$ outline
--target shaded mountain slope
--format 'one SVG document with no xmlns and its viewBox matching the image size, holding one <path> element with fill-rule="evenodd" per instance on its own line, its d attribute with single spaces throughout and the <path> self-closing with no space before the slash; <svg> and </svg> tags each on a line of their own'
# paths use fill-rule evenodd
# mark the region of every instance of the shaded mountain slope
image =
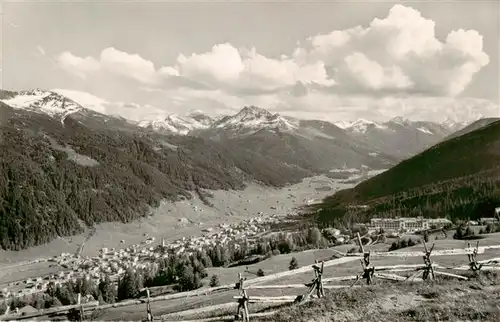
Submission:
<svg viewBox="0 0 500 322">
<path fill-rule="evenodd" d="M 366 220 L 374 216 L 404 216 L 413 215 L 436 216 L 449 216 L 453 218 L 473 218 L 491 216 L 494 207 L 500 205 L 500 120 L 487 126 L 441 143 L 407 160 L 403 161 L 389 170 L 358 185 L 352 189 L 345 190 L 325 199 L 323 203 L 315 206 L 321 210 L 317 213 L 321 223 L 344 222 Z"/>
<path fill-rule="evenodd" d="M 326 173 L 330 170 L 346 166 L 352 168 L 358 168 L 364 165 L 374 169 L 386 169 L 397 163 L 397 159 L 387 156 L 376 150 L 356 145 L 351 141 L 334 138 L 329 138 L 321 136 L 310 137 L 299 133 L 289 133 L 260 131 L 250 136 L 230 139 L 225 142 L 244 148 L 248 151 L 255 151 L 262 155 L 266 155 L 276 160 L 305 169 L 310 169 L 317 173 Z"/>
<path fill-rule="evenodd" d="M 288 166 L 256 153 L 251 154 L 239 152 L 235 147 L 229 148 L 218 143 L 192 137 L 168 136 L 147 132 L 124 121 L 85 110 L 66 115 L 63 120 L 42 113 L 12 108 L 0 102 L 0 246 L 5 249 L 19 249 L 47 242 L 58 236 L 71 235 L 82 231 L 84 227 L 98 222 L 113 221 L 125 222 L 136 219 L 147 214 L 151 206 L 157 206 L 162 199 L 174 200 L 191 197 L 191 191 L 201 188 L 212 189 L 242 189 L 248 180 L 259 180 L 270 185 L 277 186 L 299 181 L 310 173 L 304 170 Z"/>
<path fill-rule="evenodd" d="M 423 151 L 431 146 L 440 142 L 447 136 L 453 133 L 453 127 L 449 127 L 438 123 L 419 121 L 411 121 L 401 118 L 395 118 L 391 120 L 383 123 L 378 123 L 362 120 L 349 125 L 344 129 L 348 134 L 355 139 L 383 152 L 401 159 L 405 159 Z"/>
<path fill-rule="evenodd" d="M 248 151 L 252 151 L 287 164 L 309 170 L 316 173 L 327 173 L 331 170 L 341 167 L 356 168 L 363 166 L 373 169 L 386 169 L 397 163 L 399 159 L 385 154 L 378 149 L 372 148 L 369 144 L 357 141 L 336 125 L 324 121 L 310 120 L 300 120 L 271 113 L 266 110 L 255 107 L 245 107 L 235 115 L 225 117 L 216 122 L 208 129 L 197 135 L 231 146 L 237 146 Z"/>
<path fill-rule="evenodd" d="M 464 128 L 457 131 L 448 136 L 446 139 L 449 139 L 457 137 L 468 133 L 473 131 L 484 127 L 500 120 L 500 118 L 484 118 L 476 121 L 465 127 Z"/>
</svg>

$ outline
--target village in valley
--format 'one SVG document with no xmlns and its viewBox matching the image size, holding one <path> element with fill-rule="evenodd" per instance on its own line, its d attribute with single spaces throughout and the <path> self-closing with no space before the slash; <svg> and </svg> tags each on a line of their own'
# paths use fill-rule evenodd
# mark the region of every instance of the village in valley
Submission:
<svg viewBox="0 0 500 322">
<path fill-rule="evenodd" d="M 196 237 L 186 237 L 167 243 L 164 239 L 157 241 L 155 237 L 144 236 L 145 238 L 142 242 L 122 249 L 109 248 L 102 248 L 96 256 L 90 257 L 82 257 L 78 254 L 64 253 L 45 260 L 54 265 L 58 265 L 62 269 L 57 273 L 9 283 L 7 287 L 2 290 L 2 297 L 7 298 L 12 295 L 17 297 L 45 291 L 50 283 L 58 284 L 84 277 L 98 282 L 108 276 L 111 280 L 116 281 L 130 268 L 137 269 L 146 268 L 157 263 L 158 259 L 174 255 L 191 254 L 218 245 L 222 246 L 234 243 L 237 248 L 241 242 L 245 242 L 251 247 L 256 242 L 257 238 L 266 234 L 272 224 L 283 223 L 284 218 L 278 214 L 267 216 L 261 214 L 257 217 L 251 218 L 234 225 L 222 224 L 216 227 L 202 229 L 202 236 Z"/>
<path fill-rule="evenodd" d="M 64 253 L 44 260 L 61 268 L 59 272 L 52 274 L 9 283 L 2 291 L 1 296 L 5 299 L 12 296 L 19 297 L 45 291 L 50 283 L 57 285 L 72 280 L 83 278 L 91 279 L 97 283 L 107 277 L 116 282 L 129 269 L 142 269 L 157 265 L 159 259 L 174 255 L 191 254 L 219 245 L 226 246 L 233 243 L 237 249 L 243 242 L 249 247 L 255 246 L 259 239 L 275 232 L 271 231 L 271 226 L 275 224 L 282 224 L 287 221 L 293 221 L 296 214 L 285 216 L 277 214 L 266 216 L 260 212 L 259 215 L 236 224 L 221 224 L 216 227 L 202 229 L 202 235 L 198 237 L 186 237 L 167 243 L 164 238 L 160 241 L 146 235 L 141 243 L 119 249 L 111 248 L 102 248 L 96 256 L 90 257 L 83 257 L 78 254 Z M 431 229 L 440 229 L 453 223 L 447 218 L 439 218 L 429 219 L 421 217 L 415 218 L 372 218 L 369 223 L 355 225 L 365 229 L 367 236 L 382 231 L 389 237 L 398 238 L 405 234 L 410 234 Z M 329 228 L 328 231 L 335 240 L 337 245 L 352 243 L 353 235 L 334 228 Z M 498 222 L 498 218 L 483 218 L 477 222 L 468 222 L 469 225 L 487 224 L 493 222 Z"/>
</svg>

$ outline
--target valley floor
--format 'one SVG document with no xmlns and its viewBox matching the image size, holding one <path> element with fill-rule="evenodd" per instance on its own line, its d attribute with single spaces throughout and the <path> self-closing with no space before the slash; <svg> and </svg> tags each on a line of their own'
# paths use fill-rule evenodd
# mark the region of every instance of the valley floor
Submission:
<svg viewBox="0 0 500 322">
<path fill-rule="evenodd" d="M 76 254 L 81 247 L 81 256 L 96 256 L 99 250 L 105 247 L 119 249 L 140 243 L 148 237 L 155 237 L 155 242 L 149 246 L 154 246 L 161 242 L 163 236 L 167 242 L 185 237 L 201 235 L 204 228 L 211 228 L 223 223 L 229 224 L 238 223 L 245 219 L 256 216 L 260 212 L 267 215 L 274 214 L 286 215 L 291 212 L 297 207 L 312 201 L 318 201 L 340 189 L 350 188 L 353 184 L 345 184 L 336 179 L 321 177 L 305 178 L 301 183 L 279 189 L 262 186 L 254 183 L 249 184 L 247 188 L 241 191 L 212 191 L 213 196 L 209 201 L 213 203 L 213 207 L 207 206 L 198 198 L 173 203 L 165 201 L 158 209 L 152 209 L 152 215 L 131 223 L 105 223 L 97 225 L 85 233 L 77 236 L 59 238 L 48 244 L 20 251 L 0 251 L 0 286 L 4 287 L 8 283 L 57 272 L 62 269 L 54 264 L 45 260 L 63 253 Z"/>
</svg>

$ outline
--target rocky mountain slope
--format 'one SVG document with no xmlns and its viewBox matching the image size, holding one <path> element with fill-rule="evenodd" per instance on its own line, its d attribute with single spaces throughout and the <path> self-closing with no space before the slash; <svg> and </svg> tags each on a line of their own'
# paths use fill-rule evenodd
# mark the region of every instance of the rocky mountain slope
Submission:
<svg viewBox="0 0 500 322">
<path fill-rule="evenodd" d="M 476 121 L 451 134 L 451 135 L 446 138 L 449 139 L 454 138 L 471 132 L 489 125 L 495 122 L 500 121 L 500 118 L 484 118 Z"/>
<path fill-rule="evenodd" d="M 397 163 L 397 159 L 367 145 L 354 140 L 343 131 L 331 123 L 319 121 L 305 121 L 282 116 L 278 114 L 273 114 L 266 110 L 255 107 L 245 107 L 238 113 L 232 116 L 228 116 L 216 122 L 208 129 L 198 134 L 199 135 L 224 144 L 238 146 L 249 151 L 254 151 L 285 163 L 321 173 L 328 173 L 330 170 L 344 166 L 351 168 L 358 168 L 364 165 L 372 169 L 386 169 Z"/>
<path fill-rule="evenodd" d="M 250 180 L 256 180 L 276 187 L 298 181 L 312 174 L 307 170 L 288 165 L 253 151 L 242 150 L 237 146 L 222 145 L 217 142 L 189 136 L 170 136 L 145 130 L 122 119 L 111 117 L 87 110 L 73 101 L 54 93 L 37 91 L 22 93 L 1 92 L 0 113 L 0 207 L 0 246 L 4 249 L 19 249 L 47 242 L 56 237 L 78 233 L 86 226 L 105 221 L 131 221 L 147 214 L 151 206 L 157 206 L 162 199 L 190 198 L 194 192 L 202 196 L 204 189 L 240 189 Z"/>
<path fill-rule="evenodd" d="M 193 113 L 185 117 L 172 116 L 160 122 L 137 124 L 122 118 L 102 114 L 87 108 L 59 93 L 37 90 L 17 92 L 0 91 L 0 201 L 0 246 L 5 249 L 18 249 L 44 243 L 58 236 L 76 234 L 86 226 L 105 221 L 130 221 L 145 215 L 163 199 L 190 198 L 194 193 L 204 198 L 204 189 L 240 189 L 249 181 L 254 180 L 273 186 L 281 186 L 299 181 L 305 177 L 339 168 L 388 169 L 401 159 L 383 151 L 366 140 L 359 138 L 329 122 L 300 120 L 279 115 L 254 107 L 246 107 L 234 115 L 213 119 L 201 113 Z"/>
<path fill-rule="evenodd" d="M 405 159 L 412 156 L 441 141 L 452 133 L 465 126 L 465 124 L 448 121 L 441 123 L 417 121 L 412 121 L 398 117 L 382 123 L 365 120 L 359 120 L 355 122 L 342 122 L 338 123 L 349 135 L 358 140 L 365 142 L 371 146 L 379 149 L 385 153 L 403 159 Z"/>
<path fill-rule="evenodd" d="M 184 135 L 191 135 L 220 140 L 237 140 L 241 143 L 248 142 L 255 143 L 262 139 L 273 140 L 275 135 L 299 137 L 300 140 L 309 139 L 309 145 L 318 143 L 316 141 L 334 140 L 363 147 L 368 150 L 361 154 L 381 155 L 382 159 L 402 160 L 412 156 L 439 142 L 456 131 L 467 125 L 449 120 L 442 123 L 411 121 L 401 118 L 395 118 L 387 122 L 379 123 L 362 119 L 352 122 L 345 121 L 332 123 L 318 120 L 302 120 L 271 113 L 264 109 L 248 105 L 237 113 L 214 120 L 204 114 L 197 114 L 204 119 L 202 123 L 191 115 L 183 116 L 171 115 L 164 120 L 139 122 L 139 125 L 154 130 Z M 345 160 L 336 157 L 340 164 L 349 163 L 351 158 L 346 156 Z M 364 161 L 355 165 L 356 166 L 370 161 Z"/>
<path fill-rule="evenodd" d="M 198 130 L 208 129 L 215 121 L 214 119 L 209 116 L 199 112 L 194 112 L 184 116 L 179 116 L 174 114 L 168 115 L 164 120 L 142 121 L 137 123 L 138 126 L 149 129 L 162 132 L 167 133 L 182 135 L 192 134 L 194 132 Z"/>
<path fill-rule="evenodd" d="M 366 220 L 374 216 L 441 216 L 445 215 L 455 218 L 474 218 L 492 216 L 494 208 L 500 206 L 500 121 L 495 121 L 490 124 L 457 137 L 446 140 L 403 162 L 381 174 L 361 183 L 352 189 L 341 191 L 325 199 L 323 203 L 316 205 L 318 220 L 323 223 L 343 223 Z"/>
</svg>

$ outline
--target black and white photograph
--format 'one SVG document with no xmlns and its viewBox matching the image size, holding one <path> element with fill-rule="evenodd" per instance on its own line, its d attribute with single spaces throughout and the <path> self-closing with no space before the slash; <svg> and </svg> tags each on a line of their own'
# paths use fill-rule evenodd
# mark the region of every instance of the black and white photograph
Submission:
<svg viewBox="0 0 500 322">
<path fill-rule="evenodd" d="M 500 0 L 315 0 L 0 0 L 0 321 L 134 321 L 193 322 L 226 321 L 263 322 L 500 321 Z"/>
</svg>

